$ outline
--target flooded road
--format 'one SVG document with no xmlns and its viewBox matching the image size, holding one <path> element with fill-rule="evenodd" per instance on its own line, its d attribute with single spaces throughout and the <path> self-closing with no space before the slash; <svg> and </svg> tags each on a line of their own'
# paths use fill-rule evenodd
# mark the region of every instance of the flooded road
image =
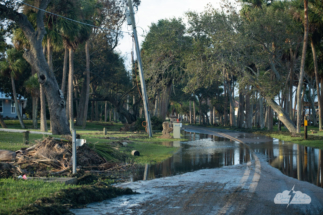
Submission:
<svg viewBox="0 0 323 215">
<path fill-rule="evenodd" d="M 140 169 L 132 176 L 131 181 L 145 180 L 149 180 L 162 177 L 177 175 L 202 169 L 219 168 L 219 167 L 228 166 L 247 163 L 251 159 L 251 155 L 248 149 L 244 145 L 234 141 L 231 141 L 225 138 L 211 135 L 207 135 L 196 133 L 184 132 L 185 138 L 189 140 L 185 142 L 176 141 L 172 142 L 163 142 L 162 145 L 172 147 L 181 147 L 178 152 L 168 159 L 158 164 L 148 164 L 143 168 Z"/>
<path fill-rule="evenodd" d="M 159 164 L 150 163 L 133 175 L 128 183 L 117 184 L 116 187 L 129 188 L 139 193 L 135 195 L 127 195 L 104 201 L 87 205 L 85 209 L 72 209 L 71 212 L 81 215 L 90 214 L 165 214 L 169 215 L 188 214 L 264 214 L 323 214 L 322 164 L 321 166 L 322 152 L 320 150 L 280 141 L 270 138 L 246 133 L 222 130 L 221 129 L 186 126 L 185 133 L 186 142 L 166 142 L 162 145 L 180 147 L 179 151 L 170 158 Z"/>
<path fill-rule="evenodd" d="M 168 159 L 158 164 L 147 164 L 144 168 L 140 168 L 132 177 L 129 181 L 148 180 L 163 177 L 177 175 L 202 169 L 219 168 L 219 167 L 243 164 L 253 159 L 251 154 L 244 144 L 221 137 L 209 134 L 202 134 L 194 132 L 181 132 L 188 141 L 184 142 L 175 141 L 162 143 L 162 145 L 173 147 L 181 147 L 178 152 Z M 323 179 L 323 165 L 321 165 L 322 155 L 322 150 L 282 141 L 270 138 L 264 138 L 251 134 L 240 134 L 235 137 L 242 139 L 255 153 L 263 155 L 270 165 L 278 169 L 284 174 L 294 178 L 312 183 L 323 188 L 322 177 Z"/>
</svg>

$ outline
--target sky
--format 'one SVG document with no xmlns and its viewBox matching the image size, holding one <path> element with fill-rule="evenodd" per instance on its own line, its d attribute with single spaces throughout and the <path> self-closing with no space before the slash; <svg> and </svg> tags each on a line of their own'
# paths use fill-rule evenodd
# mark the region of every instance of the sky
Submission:
<svg viewBox="0 0 323 215">
<path fill-rule="evenodd" d="M 212 5 L 214 8 L 221 9 L 220 4 L 224 1 L 220 0 L 162 0 L 141 0 L 141 3 L 135 15 L 139 40 L 140 48 L 144 39 L 143 35 L 148 33 L 151 23 L 157 23 L 161 19 L 179 18 L 180 17 L 184 18 L 186 12 L 188 11 L 203 12 L 205 8 L 208 4 Z M 127 70 L 130 70 L 131 66 L 131 60 L 132 40 L 131 36 L 125 33 L 122 40 L 120 40 L 119 44 L 115 51 L 119 52 L 124 57 Z M 132 32 L 132 27 L 127 25 L 127 23 L 125 23 L 122 30 L 125 31 Z"/>
</svg>

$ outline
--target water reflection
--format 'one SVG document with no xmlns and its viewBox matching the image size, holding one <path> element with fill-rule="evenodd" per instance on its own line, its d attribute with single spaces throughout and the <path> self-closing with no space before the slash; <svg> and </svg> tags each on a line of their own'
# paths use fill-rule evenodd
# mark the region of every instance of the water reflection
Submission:
<svg viewBox="0 0 323 215">
<path fill-rule="evenodd" d="M 275 139 L 271 141 L 264 143 L 255 143 L 247 144 L 256 152 L 261 153 L 265 155 L 270 165 L 280 170 L 284 174 L 302 181 L 307 181 L 323 188 L 322 175 L 323 177 L 323 169 L 321 164 L 322 156 L 322 150 L 317 149 L 278 140 Z"/>
<path fill-rule="evenodd" d="M 170 158 L 161 163 L 148 165 L 141 169 L 132 176 L 133 181 L 140 180 L 145 180 L 180 174 L 207 168 L 214 168 L 231 165 L 242 164 L 248 162 L 251 157 L 249 150 L 242 144 L 220 137 L 195 133 L 186 133 L 186 138 L 190 141 L 184 142 L 177 141 L 171 142 L 163 142 L 162 145 L 169 147 L 181 147 L 178 152 Z"/>
</svg>

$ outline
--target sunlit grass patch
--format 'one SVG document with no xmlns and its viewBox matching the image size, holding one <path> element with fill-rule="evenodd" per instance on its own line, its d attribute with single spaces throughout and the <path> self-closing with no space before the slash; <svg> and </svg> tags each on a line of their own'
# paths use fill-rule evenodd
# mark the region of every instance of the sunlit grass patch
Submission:
<svg viewBox="0 0 323 215">
<path fill-rule="evenodd" d="M 77 187 L 77 185 L 66 185 L 62 183 L 50 183 L 37 180 L 26 180 L 4 179 L 0 179 L 0 214 L 12 214 L 13 211 L 24 206 L 32 203 L 36 200 L 42 197 L 51 197 L 53 193 L 59 190 L 69 188 Z"/>
</svg>

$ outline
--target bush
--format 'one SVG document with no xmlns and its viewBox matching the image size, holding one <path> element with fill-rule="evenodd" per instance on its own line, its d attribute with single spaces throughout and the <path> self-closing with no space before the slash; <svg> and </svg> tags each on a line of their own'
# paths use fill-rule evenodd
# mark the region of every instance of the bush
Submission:
<svg viewBox="0 0 323 215">
<path fill-rule="evenodd" d="M 144 130 L 146 129 L 142 126 L 142 122 L 145 121 L 145 118 L 138 118 L 135 123 L 134 129 L 138 131 L 140 130 Z"/>
<path fill-rule="evenodd" d="M 152 116 L 151 119 L 152 126 L 152 130 L 160 130 L 164 129 L 162 127 L 163 120 L 162 119 L 155 116 Z M 137 130 L 144 130 L 146 129 L 142 126 L 142 122 L 145 121 L 145 118 L 138 118 L 135 123 L 134 129 Z"/>
<path fill-rule="evenodd" d="M 162 119 L 155 116 L 153 116 L 152 118 L 151 116 L 151 121 L 153 129 L 154 130 L 163 130 L 163 129 L 162 125 L 163 121 Z"/>
</svg>

